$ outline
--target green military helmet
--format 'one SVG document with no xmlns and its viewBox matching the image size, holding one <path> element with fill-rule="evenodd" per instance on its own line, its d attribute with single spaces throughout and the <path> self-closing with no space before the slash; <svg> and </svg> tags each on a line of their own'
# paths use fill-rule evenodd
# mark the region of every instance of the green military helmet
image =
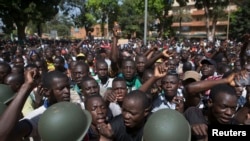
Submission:
<svg viewBox="0 0 250 141">
<path fill-rule="evenodd" d="M 7 107 L 6 105 L 0 102 L 0 117 L 2 115 L 4 111 Z"/>
<path fill-rule="evenodd" d="M 149 118 L 145 124 L 143 134 L 143 141 L 190 141 L 191 139 L 191 130 L 190 126 L 188 122 L 182 114 L 175 110 L 169 109 L 162 109 L 153 113 Z"/>
<path fill-rule="evenodd" d="M 4 84 L 0 84 L 0 102 L 4 103 L 5 104 L 9 103 L 14 97 L 15 93 L 13 91 L 9 86 Z"/>
<path fill-rule="evenodd" d="M 43 141 L 78 141 L 83 140 L 83 139 L 89 128 L 92 120 L 92 118 L 89 112 L 85 110 L 82 110 L 80 106 L 74 103 L 66 102 L 59 102 L 49 107 L 41 116 L 38 123 L 38 131 Z"/>
</svg>

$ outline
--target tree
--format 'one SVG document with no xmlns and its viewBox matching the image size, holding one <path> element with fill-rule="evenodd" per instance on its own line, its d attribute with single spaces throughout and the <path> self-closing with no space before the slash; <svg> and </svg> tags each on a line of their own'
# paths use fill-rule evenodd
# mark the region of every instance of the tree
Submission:
<svg viewBox="0 0 250 141">
<path fill-rule="evenodd" d="M 230 37 L 235 38 L 233 39 L 238 39 L 244 35 L 244 34 L 249 33 L 250 33 L 250 19 L 248 18 L 250 15 L 250 11 L 248 10 L 250 7 L 250 1 L 248 0 L 244 0 L 240 5 L 240 6 L 237 11 L 236 11 L 231 14 L 230 29 Z"/>
<path fill-rule="evenodd" d="M 56 30 L 59 37 L 63 37 L 68 38 L 70 35 L 70 30 L 73 25 L 72 21 L 69 19 L 70 18 L 59 14 L 57 15 L 51 20 L 46 23 L 47 32 L 51 31 L 52 30 Z M 49 25 L 51 26 L 48 26 Z"/>
<path fill-rule="evenodd" d="M 90 13 L 91 9 L 88 9 L 87 5 L 86 7 L 86 3 L 85 0 L 61 0 L 61 1 L 60 5 L 59 5 L 62 12 L 64 16 L 68 16 L 72 19 L 74 24 L 73 26 L 78 27 L 85 27 L 86 33 L 87 36 L 89 31 L 90 33 L 92 27 L 96 22 L 96 21 L 95 17 Z"/>
<path fill-rule="evenodd" d="M 93 26 L 98 23 L 101 23 L 102 31 L 103 34 L 104 32 L 104 25 L 108 16 L 111 22 L 114 21 L 115 14 L 113 13 L 116 13 L 118 8 L 118 1 L 114 0 L 87 0 L 89 1 L 81 0 L 62 0 L 60 7 L 65 15 L 69 15 L 73 20 L 75 24 L 75 26 L 81 27 L 85 27 L 86 32 L 87 36 L 92 30 L 93 32 Z M 73 11 L 78 11 L 76 12 L 71 12 Z"/>
<path fill-rule="evenodd" d="M 118 3 L 118 1 L 116 0 L 88 0 L 86 6 L 87 4 L 88 9 L 91 9 L 92 14 L 94 15 L 97 21 L 100 21 L 101 26 L 102 36 L 104 36 L 104 26 L 107 22 L 108 24 L 108 26 L 114 24 L 110 24 L 108 23 L 112 23 L 117 20 L 117 16 L 116 16 L 119 10 Z M 108 34 L 107 32 L 106 34 Z M 109 30 L 109 27 L 108 28 Z"/>
<path fill-rule="evenodd" d="M 157 26 L 159 34 L 159 37 L 163 37 L 164 36 L 164 32 L 171 26 L 172 22 L 169 21 L 171 21 L 171 17 L 168 14 L 168 12 L 171 8 L 173 1 L 171 0 L 165 1 L 167 0 L 149 0 L 149 12 L 154 18 L 158 20 Z"/>
<path fill-rule="evenodd" d="M 118 20 L 122 28 L 124 34 L 125 33 L 129 39 L 132 35 L 138 37 L 142 37 L 143 35 L 144 21 L 144 17 L 145 1 L 139 0 L 124 0 L 121 5 L 120 9 L 121 9 L 120 13 L 118 15 Z M 148 22 L 148 29 L 151 30 L 157 31 L 158 35 L 158 37 L 163 37 L 166 32 L 171 29 L 171 17 L 168 16 L 168 12 L 171 8 L 172 0 L 148 0 L 148 18 L 147 16 Z"/>
<path fill-rule="evenodd" d="M 186 7 L 179 7 L 178 11 L 177 12 L 173 14 L 173 21 L 175 21 L 179 22 L 179 35 L 181 35 L 182 31 L 182 22 L 183 20 L 187 22 L 190 21 L 191 21 L 192 18 L 190 13 L 188 13 L 190 12 L 186 10 Z"/>
<path fill-rule="evenodd" d="M 229 4 L 229 0 L 196 0 L 195 6 L 197 9 L 201 9 L 203 8 L 205 12 L 206 21 L 206 28 L 207 38 L 210 42 L 214 42 L 216 27 L 216 25 L 218 18 L 225 14 L 225 9 L 228 5 Z"/>
<path fill-rule="evenodd" d="M 57 7 L 60 1 L 61 0 L 52 0 L 54 1 L 48 0 L 28 0 L 30 1 L 18 0 L 13 1 L 5 0 L 0 0 L 0 17 L 2 20 L 4 24 L 3 30 L 7 33 L 11 33 L 16 27 L 17 31 L 17 35 L 20 42 L 21 41 L 25 39 L 25 28 L 29 22 L 29 21 L 33 21 L 33 23 L 37 23 L 37 25 L 51 19 L 53 16 L 57 14 L 59 9 Z"/>
<path fill-rule="evenodd" d="M 143 25 L 144 21 L 143 16 L 144 18 L 143 11 L 144 10 L 142 10 L 144 6 L 141 5 L 144 5 L 142 1 L 138 0 L 124 0 L 121 6 L 120 7 L 121 10 L 119 14 L 118 12 L 118 21 L 122 30 L 123 36 L 127 36 L 127 38 L 142 36 L 143 34 Z"/>
</svg>

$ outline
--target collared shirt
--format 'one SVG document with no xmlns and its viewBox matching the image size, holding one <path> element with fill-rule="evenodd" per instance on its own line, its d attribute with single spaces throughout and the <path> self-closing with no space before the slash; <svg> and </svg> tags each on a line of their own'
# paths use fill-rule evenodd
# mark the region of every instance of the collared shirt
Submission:
<svg viewBox="0 0 250 141">
<path fill-rule="evenodd" d="M 134 76 L 133 80 L 131 82 L 127 81 L 126 82 L 127 87 L 128 91 L 128 93 L 134 90 L 138 90 L 141 86 L 142 85 L 140 80 L 138 76 Z M 121 73 L 117 76 L 120 77 L 124 78 L 124 75 Z"/>
<path fill-rule="evenodd" d="M 105 84 L 102 84 L 101 80 L 99 79 L 98 75 L 92 77 L 97 81 L 97 82 L 100 88 L 100 94 L 103 98 L 105 93 L 107 91 L 105 90 L 112 88 L 112 86 L 113 78 L 108 78 Z"/>
<path fill-rule="evenodd" d="M 176 105 L 176 104 L 170 101 L 167 101 L 163 93 L 161 93 L 153 102 L 153 107 L 152 112 L 155 112 L 161 109 L 174 109 L 175 111 Z M 178 89 L 177 92 L 176 96 L 183 96 L 181 89 Z"/>
<path fill-rule="evenodd" d="M 85 109 L 84 101 L 84 97 L 81 92 L 81 89 L 76 85 L 78 84 L 73 84 L 75 85 L 71 85 L 70 94 L 70 102 L 80 104 L 81 108 L 84 109 Z"/>
<path fill-rule="evenodd" d="M 121 107 L 118 103 L 114 102 L 111 102 L 109 105 L 110 111 L 111 109 L 112 114 L 114 117 L 120 115 L 122 112 Z"/>
</svg>

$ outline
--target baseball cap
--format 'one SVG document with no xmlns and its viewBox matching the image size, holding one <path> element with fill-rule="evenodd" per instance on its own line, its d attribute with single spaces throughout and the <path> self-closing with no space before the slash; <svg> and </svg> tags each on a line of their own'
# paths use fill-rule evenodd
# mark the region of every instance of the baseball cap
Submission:
<svg viewBox="0 0 250 141">
<path fill-rule="evenodd" d="M 188 79 L 194 79 L 196 81 L 200 81 L 201 77 L 201 76 L 198 72 L 194 71 L 186 71 L 183 76 L 183 81 L 187 80 Z"/>
<path fill-rule="evenodd" d="M 201 62 L 201 64 L 207 64 L 214 65 L 216 67 L 217 66 L 216 62 L 212 59 L 210 59 L 206 58 L 208 59 L 203 59 Z"/>
<path fill-rule="evenodd" d="M 82 53 L 80 53 L 76 56 L 79 57 L 84 57 L 86 56 Z"/>
</svg>

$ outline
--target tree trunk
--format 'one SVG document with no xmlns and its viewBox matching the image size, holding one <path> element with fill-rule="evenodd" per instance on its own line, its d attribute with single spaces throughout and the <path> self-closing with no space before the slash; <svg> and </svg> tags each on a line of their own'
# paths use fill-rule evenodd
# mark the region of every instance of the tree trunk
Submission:
<svg viewBox="0 0 250 141">
<path fill-rule="evenodd" d="M 164 24 L 160 23 L 159 36 L 161 38 L 163 38 L 164 28 Z"/>
<path fill-rule="evenodd" d="M 101 20 L 101 27 L 102 37 L 106 36 L 105 35 L 105 25 L 106 15 L 104 13 Z"/>
<path fill-rule="evenodd" d="M 163 36 L 164 30 L 164 26 L 165 22 L 163 18 L 160 18 L 160 26 L 158 28 L 160 29 L 156 29 L 159 31 L 159 37 L 162 38 Z"/>
<path fill-rule="evenodd" d="M 207 39 L 210 40 L 211 40 L 211 36 L 210 27 L 210 16 L 208 7 L 205 5 L 204 4 L 204 8 L 206 19 L 206 27 Z"/>
<path fill-rule="evenodd" d="M 23 44 L 26 38 L 25 30 L 26 24 L 16 24 L 17 28 L 17 30 L 18 40 L 20 44 Z"/>
<path fill-rule="evenodd" d="M 214 42 L 215 35 L 216 27 L 218 17 L 216 14 L 213 18 L 212 25 L 212 32 L 211 36 L 212 38 L 212 42 Z"/>
<path fill-rule="evenodd" d="M 92 41 L 93 40 L 93 36 L 90 34 L 92 33 L 94 29 L 92 27 L 86 26 L 85 25 L 86 36 L 88 39 L 88 40 Z"/>
<path fill-rule="evenodd" d="M 182 17 L 180 17 L 179 22 L 179 39 L 181 37 L 182 27 Z"/>
<path fill-rule="evenodd" d="M 41 24 L 39 22 L 37 25 L 37 32 L 39 37 L 43 37 L 42 36 Z"/>
</svg>

